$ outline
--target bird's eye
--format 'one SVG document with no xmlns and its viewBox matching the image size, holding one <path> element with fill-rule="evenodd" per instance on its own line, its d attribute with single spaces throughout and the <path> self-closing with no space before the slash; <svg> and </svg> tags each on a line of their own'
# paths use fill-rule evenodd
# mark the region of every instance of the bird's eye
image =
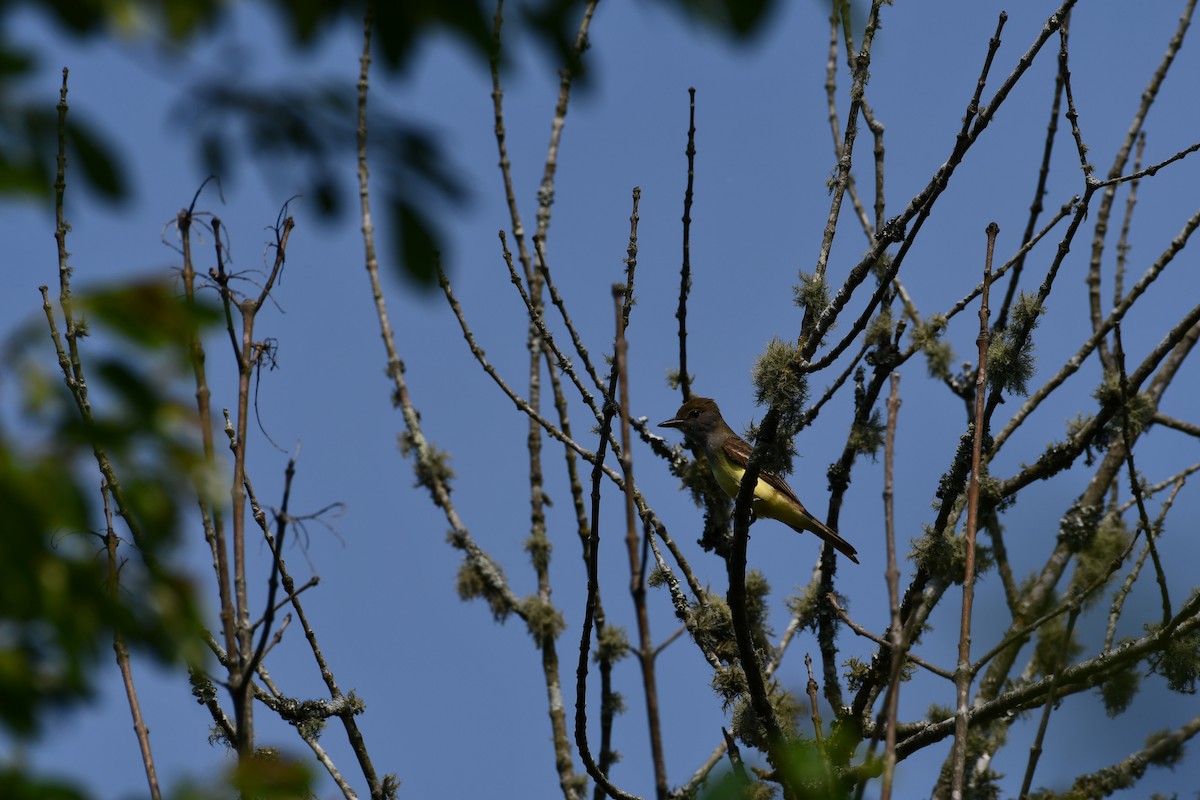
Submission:
<svg viewBox="0 0 1200 800">
<path fill-rule="evenodd" d="M 699 409 L 694 409 L 689 412 L 688 416 L 691 418 L 695 418 L 699 416 L 700 412 Z"/>
</svg>

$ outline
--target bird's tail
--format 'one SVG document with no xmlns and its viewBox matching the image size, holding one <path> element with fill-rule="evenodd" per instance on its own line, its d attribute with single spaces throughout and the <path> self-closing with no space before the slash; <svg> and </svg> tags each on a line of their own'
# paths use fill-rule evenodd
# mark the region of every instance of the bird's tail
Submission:
<svg viewBox="0 0 1200 800">
<path fill-rule="evenodd" d="M 853 562 L 858 564 L 857 552 L 855 548 L 835 531 L 813 517 L 809 516 L 804 520 L 812 526 L 802 529 L 791 526 L 802 532 L 806 530 L 817 535 L 827 543 L 831 545 Z"/>
</svg>

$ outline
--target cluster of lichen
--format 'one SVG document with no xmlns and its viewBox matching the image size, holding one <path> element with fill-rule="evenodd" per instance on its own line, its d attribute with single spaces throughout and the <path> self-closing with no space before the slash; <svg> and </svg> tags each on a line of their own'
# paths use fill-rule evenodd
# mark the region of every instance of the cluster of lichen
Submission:
<svg viewBox="0 0 1200 800">
<path fill-rule="evenodd" d="M 966 764 L 987 763 L 991 760 L 987 757 L 999 751 L 1006 742 L 1006 728 L 1002 726 L 982 726 L 970 725 L 968 729 L 966 745 Z M 1003 796 L 999 784 L 1004 775 L 988 768 L 967 770 L 962 796 L 974 800 L 998 800 Z M 931 704 L 926 717 L 933 723 L 955 716 L 952 708 Z M 937 786 L 949 796 L 948 788 L 951 784 L 952 759 L 946 759 L 943 763 Z M 942 791 L 937 791 L 934 796 L 944 796 Z"/>
<path fill-rule="evenodd" d="M 398 436 L 398 445 L 403 456 L 407 458 L 415 452 L 416 456 L 413 462 L 413 467 L 417 480 L 415 485 L 429 490 L 436 506 L 440 506 L 438 488 L 443 488 L 448 495 L 454 472 L 449 464 L 450 456 L 427 442 L 423 447 L 419 446 L 413 434 L 406 431 Z"/>
<path fill-rule="evenodd" d="M 758 404 L 773 409 L 778 415 L 778 424 L 775 435 L 771 440 L 758 444 L 763 450 L 762 469 L 782 474 L 789 472 L 794 451 L 793 438 L 803 422 L 807 391 L 807 379 L 798 368 L 800 363 L 799 352 L 795 345 L 774 337 L 756 361 L 752 374 Z M 752 425 L 748 435 L 751 441 L 757 442 L 759 429 Z"/>
<path fill-rule="evenodd" d="M 485 565 L 467 555 L 460 565 L 456 578 L 456 589 L 460 599 L 464 601 L 480 598 L 485 600 L 496 621 L 504 621 L 512 610 L 509 600 L 499 587 L 503 584 L 503 572 L 500 566 L 489 560 Z M 448 538 L 452 541 L 458 537 L 452 531 Z M 495 576 L 501 577 L 500 581 L 489 579 Z M 494 571 L 491 575 L 487 574 L 489 570 Z"/>
<path fill-rule="evenodd" d="M 911 557 L 920 569 L 933 578 L 961 585 L 965 578 L 966 556 L 966 535 L 948 535 L 944 532 L 939 532 L 929 525 L 924 525 L 923 535 L 913 540 Z M 974 570 L 977 576 L 987 573 L 994 565 L 994 556 L 991 548 L 976 539 Z"/>
<path fill-rule="evenodd" d="M 1022 395 L 1027 394 L 1028 382 L 1035 372 L 1032 331 L 1037 327 L 1039 317 L 1044 309 L 1035 296 L 1021 292 L 1012 307 L 1009 323 L 1002 329 L 994 334 L 989 345 L 987 370 L 989 383 L 995 391 L 1008 391 Z"/>
<path fill-rule="evenodd" d="M 703 603 L 693 603 L 687 627 L 704 652 L 712 652 L 723 664 L 738 664 L 739 656 L 730 609 L 724 597 L 708 592 Z M 769 583 L 759 570 L 749 570 L 746 575 L 745 587 L 747 616 L 753 645 L 758 653 L 767 653 L 771 651 L 770 638 L 772 633 L 768 623 L 768 609 L 767 600 L 770 590 Z M 727 704 L 745 688 L 732 689 L 732 694 L 726 694 L 713 682 Z M 734 676 L 726 676 L 722 681 L 734 680 Z"/>
</svg>

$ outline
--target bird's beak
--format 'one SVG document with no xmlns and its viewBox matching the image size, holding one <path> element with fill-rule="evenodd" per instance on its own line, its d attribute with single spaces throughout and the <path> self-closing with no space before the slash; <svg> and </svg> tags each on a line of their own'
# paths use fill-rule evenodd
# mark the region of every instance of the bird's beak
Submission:
<svg viewBox="0 0 1200 800">
<path fill-rule="evenodd" d="M 672 418 L 658 424 L 658 427 L 667 428 L 679 428 L 683 424 L 683 420 L 676 418 Z"/>
</svg>

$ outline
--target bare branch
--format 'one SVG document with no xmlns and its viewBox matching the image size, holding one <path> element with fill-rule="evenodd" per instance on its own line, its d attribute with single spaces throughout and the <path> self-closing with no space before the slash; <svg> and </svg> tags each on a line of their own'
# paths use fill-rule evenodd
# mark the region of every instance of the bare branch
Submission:
<svg viewBox="0 0 1200 800">
<path fill-rule="evenodd" d="M 970 662 L 970 649 L 975 577 L 975 543 L 977 527 L 983 442 L 986 434 L 985 403 L 985 391 L 988 384 L 987 371 L 987 359 L 990 340 L 989 321 L 989 288 L 992 277 L 992 262 L 995 244 L 999 231 L 998 225 L 993 221 L 987 228 L 987 251 L 983 279 L 984 286 L 979 313 L 978 356 L 978 368 L 975 387 L 975 406 L 966 531 L 966 550 L 959 640 L 958 663 L 955 673 L 957 702 L 955 718 L 955 739 L 952 760 L 953 767 L 952 794 L 957 797 L 962 796 L 965 776 L 969 695 L 971 679 Z"/>
</svg>

